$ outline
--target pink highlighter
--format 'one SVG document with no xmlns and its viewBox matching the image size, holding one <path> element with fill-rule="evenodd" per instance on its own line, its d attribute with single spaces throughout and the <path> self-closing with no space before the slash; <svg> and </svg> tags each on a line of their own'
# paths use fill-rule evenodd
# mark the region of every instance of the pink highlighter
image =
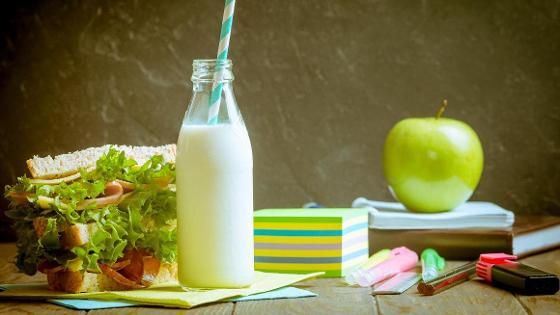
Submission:
<svg viewBox="0 0 560 315">
<path fill-rule="evenodd" d="M 356 279 L 358 284 L 363 287 L 367 287 L 394 276 L 399 273 L 414 268 L 418 261 L 418 255 L 413 251 L 405 247 L 398 247 L 391 250 L 390 258 L 371 268 L 364 272 Z"/>
</svg>

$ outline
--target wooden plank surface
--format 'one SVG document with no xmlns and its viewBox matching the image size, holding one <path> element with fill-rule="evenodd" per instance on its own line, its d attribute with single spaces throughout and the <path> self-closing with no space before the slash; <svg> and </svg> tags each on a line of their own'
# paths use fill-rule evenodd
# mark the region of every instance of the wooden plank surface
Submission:
<svg viewBox="0 0 560 315">
<path fill-rule="evenodd" d="M 234 303 L 218 303 L 210 305 L 190 309 L 175 309 L 151 307 L 132 307 L 118 308 L 95 310 L 89 311 L 87 315 L 111 315 L 115 314 L 122 315 L 152 315 L 156 313 L 159 315 L 213 315 L 213 314 L 220 315 L 227 315 L 233 313 Z"/>
<path fill-rule="evenodd" d="M 243 302 L 236 303 L 234 314 L 238 315 L 257 314 L 302 314 L 306 315 L 319 314 L 377 314 L 376 309 L 375 301 L 371 295 L 371 288 L 357 288 L 349 287 L 343 283 L 341 279 L 333 278 L 335 279 L 314 279 L 302 282 L 296 285 L 297 287 L 314 292 L 319 295 L 317 297 L 296 299 L 274 300 Z"/>
<path fill-rule="evenodd" d="M 87 313 L 92 315 L 115 314 L 233 314 L 331 314 L 478 314 L 560 314 L 560 294 L 548 296 L 519 296 L 490 286 L 478 280 L 472 280 L 431 297 L 418 295 L 415 285 L 402 295 L 372 297 L 370 288 L 347 287 L 340 279 L 312 279 L 300 283 L 295 286 L 317 293 L 317 297 L 309 298 L 228 303 L 218 303 L 195 308 L 190 310 L 148 307 L 137 307 L 94 310 Z M 0 301 L 0 314 L 86 314 L 87 312 L 71 310 L 47 303 Z M 17 273 L 12 261 L 16 252 L 14 244 L 0 244 L 0 283 L 24 283 L 46 281 L 44 274 L 31 277 Z M 560 275 L 560 249 L 522 259 L 523 263 Z M 449 262 L 447 269 L 453 268 L 465 262 Z"/>
<path fill-rule="evenodd" d="M 85 315 L 87 311 L 81 311 L 73 310 L 60 306 L 48 303 L 30 302 L 6 302 L 2 301 L 0 304 L 0 314 L 8 314 L 12 315 L 23 314 L 35 314 L 64 315 L 68 314 L 75 315 Z"/>
</svg>

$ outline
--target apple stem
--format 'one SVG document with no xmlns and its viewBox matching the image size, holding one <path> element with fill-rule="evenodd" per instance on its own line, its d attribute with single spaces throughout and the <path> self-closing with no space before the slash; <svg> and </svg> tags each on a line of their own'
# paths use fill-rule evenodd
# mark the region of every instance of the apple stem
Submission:
<svg viewBox="0 0 560 315">
<path fill-rule="evenodd" d="M 436 114 L 435 118 L 438 119 L 440 118 L 447 107 L 448 103 L 446 99 L 444 99 Z"/>
</svg>

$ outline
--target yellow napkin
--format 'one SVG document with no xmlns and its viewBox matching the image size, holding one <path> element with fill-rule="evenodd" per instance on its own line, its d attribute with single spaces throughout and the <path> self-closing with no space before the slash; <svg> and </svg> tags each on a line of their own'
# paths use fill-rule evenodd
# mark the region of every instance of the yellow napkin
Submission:
<svg viewBox="0 0 560 315">
<path fill-rule="evenodd" d="M 250 287 L 237 289 L 218 289 L 194 291 L 184 291 L 175 283 L 157 286 L 146 289 L 126 291 L 114 291 L 83 293 L 74 294 L 64 293 L 49 290 L 46 283 L 30 286 L 14 287 L 0 293 L 0 298 L 46 298 L 87 299 L 112 300 L 124 300 L 159 306 L 189 308 L 200 305 L 218 301 L 233 297 L 250 295 L 269 291 L 286 286 L 310 278 L 324 274 L 322 272 L 307 274 L 286 274 L 255 272 L 255 277 L 254 282 Z"/>
</svg>

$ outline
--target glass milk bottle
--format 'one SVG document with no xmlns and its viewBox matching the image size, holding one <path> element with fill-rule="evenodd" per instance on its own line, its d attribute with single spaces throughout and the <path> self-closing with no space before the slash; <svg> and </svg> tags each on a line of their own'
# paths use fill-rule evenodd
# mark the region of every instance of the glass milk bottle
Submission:
<svg viewBox="0 0 560 315">
<path fill-rule="evenodd" d="M 178 273 L 180 285 L 187 288 L 232 288 L 248 286 L 252 282 L 254 270 L 253 233 L 253 203 L 252 150 L 250 140 L 235 98 L 232 85 L 233 77 L 231 60 L 194 60 L 192 80 L 193 84 L 193 94 L 179 134 L 177 152 L 176 167 L 178 234 Z M 217 123 L 208 124 L 209 102 L 215 73 L 220 67 L 223 72 L 222 81 L 223 85 Z"/>
</svg>

